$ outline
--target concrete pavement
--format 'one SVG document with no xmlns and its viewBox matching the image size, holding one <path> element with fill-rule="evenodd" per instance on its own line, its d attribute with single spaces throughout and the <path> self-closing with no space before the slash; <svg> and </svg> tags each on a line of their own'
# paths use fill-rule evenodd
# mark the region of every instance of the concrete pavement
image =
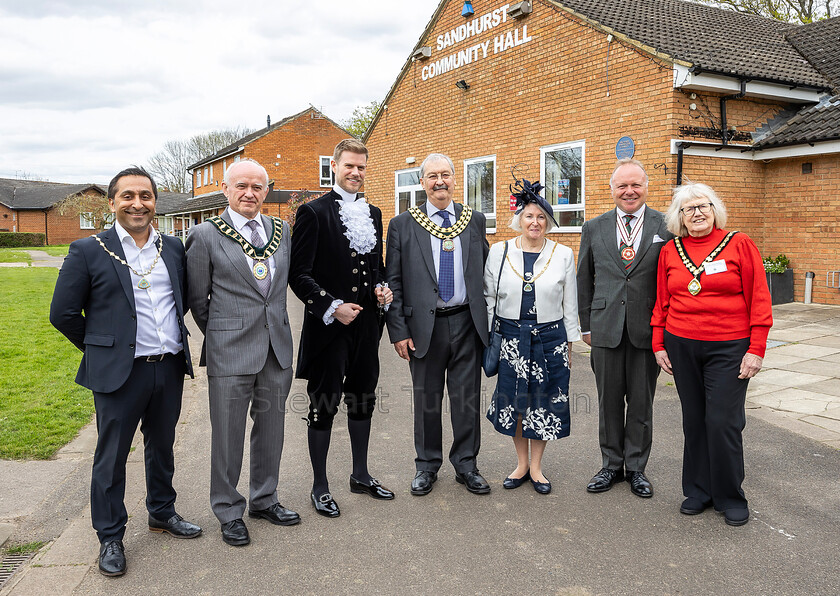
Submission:
<svg viewBox="0 0 840 596">
<path fill-rule="evenodd" d="M 840 353 L 840 308 L 795 304 L 774 308 L 776 320 L 764 369 L 751 384 L 745 433 L 746 491 L 752 513 L 749 525 L 733 529 L 712 511 L 691 518 L 679 514 L 682 439 L 679 402 L 671 379 L 662 374 L 655 403 L 653 452 L 647 471 L 654 485 L 655 497 L 643 501 L 631 494 L 625 482 L 601 495 L 586 494 L 585 485 L 599 467 L 597 398 L 584 344 L 575 345 L 571 386 L 573 406 L 571 437 L 548 445 L 544 467 L 555 488 L 549 496 L 537 495 L 528 484 L 514 491 L 503 490 L 500 483 L 516 464 L 511 441 L 484 423 L 480 468 L 494 488 L 489 496 L 473 496 L 455 483 L 450 465 L 445 464 L 430 496 L 413 498 L 408 491 L 413 472 L 412 419 L 408 367 L 383 339 L 380 408 L 375 416 L 370 459 L 372 473 L 398 494 L 394 502 L 379 502 L 349 492 L 350 446 L 342 416 L 337 417 L 329 463 L 332 492 L 343 511 L 335 521 L 317 516 L 308 501 L 311 476 L 306 447 L 304 385 L 296 380 L 287 406 L 286 439 L 279 491 L 280 502 L 302 514 L 301 525 L 285 528 L 246 518 L 253 539 L 250 547 L 232 548 L 220 541 L 219 526 L 209 508 L 209 425 L 204 371 L 186 386 L 176 448 L 178 512 L 205 528 L 203 537 L 185 542 L 147 531 L 141 443 L 129 458 L 127 505 L 130 517 L 125 540 L 129 572 L 119 579 L 104 578 L 96 569 L 98 546 L 90 524 L 87 496 L 94 430 L 90 426 L 52 462 L 0 462 L 0 524 L 12 525 L 10 542 L 48 541 L 46 546 L 0 590 L 0 596 L 34 594 L 130 594 L 303 593 L 411 592 L 420 594 L 511 593 L 601 594 L 658 593 L 728 593 L 835 594 L 840 556 L 836 531 L 840 524 L 840 429 L 835 423 L 840 405 L 837 358 Z M 289 310 L 294 328 L 299 329 L 303 306 L 292 297 Z M 489 403 L 493 382 L 485 382 L 483 400 Z M 247 460 L 239 490 L 247 493 Z"/>
</svg>

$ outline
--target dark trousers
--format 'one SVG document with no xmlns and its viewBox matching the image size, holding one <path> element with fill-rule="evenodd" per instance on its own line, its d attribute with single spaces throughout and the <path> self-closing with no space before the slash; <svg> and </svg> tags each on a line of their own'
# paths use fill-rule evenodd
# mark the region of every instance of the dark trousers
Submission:
<svg viewBox="0 0 840 596">
<path fill-rule="evenodd" d="M 462 473 L 477 469 L 476 460 L 480 447 L 480 394 L 482 342 L 474 326 L 470 311 L 466 311 L 446 317 L 436 317 L 429 350 L 423 358 L 410 357 L 414 402 L 414 434 L 417 470 L 437 472 L 442 464 L 442 400 L 445 383 L 449 395 L 453 442 L 449 456 L 450 461 L 457 472 Z"/>
<path fill-rule="evenodd" d="M 378 354 L 380 335 L 379 316 L 376 304 L 365 301 L 363 309 L 352 323 L 346 326 L 336 320 L 330 324 L 339 326 L 339 331 L 333 342 L 318 356 L 321 362 L 319 375 L 311 374 L 307 386 L 310 404 L 307 420 L 312 428 L 330 430 L 343 393 L 348 412 L 348 418 L 356 420 L 371 419 L 375 406 L 375 395 L 379 374 L 379 359 Z"/>
<path fill-rule="evenodd" d="M 146 503 L 149 514 L 158 520 L 168 520 L 175 512 L 176 493 L 172 485 L 174 470 L 173 447 L 177 422 L 180 415 L 184 373 L 184 357 L 183 353 L 176 355 L 169 355 L 159 362 L 147 362 L 141 358 L 134 360 L 132 370 L 125 384 L 113 393 L 93 392 L 98 433 L 98 438 L 93 463 L 91 487 L 91 510 L 92 524 L 101 542 L 123 538 L 128 517 L 124 502 L 126 477 L 126 463 L 133 438 L 139 422 L 144 438 L 144 452 L 147 496 Z"/>
<path fill-rule="evenodd" d="M 712 502 L 717 511 L 747 507 L 747 501 L 741 487 L 744 477 L 744 466 L 742 432 L 746 422 L 745 399 L 749 379 L 738 379 L 740 364 L 749 346 L 749 338 L 729 341 L 700 341 L 677 337 L 665 331 L 664 345 L 671 363 L 683 413 L 684 451 L 682 484 L 684 495 L 698 499 L 705 503 Z"/>
<path fill-rule="evenodd" d="M 591 347 L 591 363 L 599 396 L 599 439 L 602 456 L 602 466 L 613 470 L 644 471 L 649 458 L 652 443 L 653 417 L 653 401 L 659 369 L 651 348 L 637 348 L 632 344 L 625 329 L 620 343 L 616 348 Z"/>
</svg>

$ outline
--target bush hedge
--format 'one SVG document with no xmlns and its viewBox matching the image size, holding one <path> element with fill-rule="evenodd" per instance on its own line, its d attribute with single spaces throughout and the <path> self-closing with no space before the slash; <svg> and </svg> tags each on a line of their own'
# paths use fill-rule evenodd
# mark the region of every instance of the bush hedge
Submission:
<svg viewBox="0 0 840 596">
<path fill-rule="evenodd" d="M 22 247 L 45 246 L 45 234 L 39 233 L 0 232 L 0 247 L 15 248 Z"/>
</svg>

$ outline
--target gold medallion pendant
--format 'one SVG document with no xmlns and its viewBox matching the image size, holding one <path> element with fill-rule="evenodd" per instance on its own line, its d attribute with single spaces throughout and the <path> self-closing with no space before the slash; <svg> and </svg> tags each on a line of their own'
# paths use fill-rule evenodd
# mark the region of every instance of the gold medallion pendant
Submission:
<svg viewBox="0 0 840 596">
<path fill-rule="evenodd" d="M 687 286 L 688 291 L 694 296 L 700 293 L 702 287 L 698 279 L 694 278 Z"/>
<path fill-rule="evenodd" d="M 455 245 L 454 240 L 447 238 L 442 241 L 442 246 L 443 250 L 447 252 L 451 252 L 455 250 Z"/>
<path fill-rule="evenodd" d="M 525 292 L 531 292 L 533 288 L 531 284 L 532 283 L 526 283 L 523 288 Z"/>
<path fill-rule="evenodd" d="M 268 274 L 269 270 L 268 266 L 262 261 L 256 261 L 253 266 L 253 275 L 257 280 L 261 280 L 265 279 Z"/>
<path fill-rule="evenodd" d="M 636 254 L 634 249 L 630 246 L 624 248 L 621 252 L 621 258 L 626 261 L 630 261 L 634 260 Z"/>
<path fill-rule="evenodd" d="M 139 280 L 139 281 L 137 285 L 138 288 L 144 290 L 150 288 L 150 282 L 144 277 Z"/>
</svg>

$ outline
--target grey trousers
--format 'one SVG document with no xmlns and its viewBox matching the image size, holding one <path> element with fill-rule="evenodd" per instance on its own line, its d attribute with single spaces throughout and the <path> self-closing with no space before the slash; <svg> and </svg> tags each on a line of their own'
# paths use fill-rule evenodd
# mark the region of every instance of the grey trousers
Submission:
<svg viewBox="0 0 840 596">
<path fill-rule="evenodd" d="M 410 357 L 410 368 L 413 382 L 414 432 L 416 455 L 416 470 L 437 472 L 442 464 L 442 406 L 444 383 L 448 391 L 450 416 L 453 432 L 453 442 L 449 455 L 450 461 L 457 472 L 461 473 L 476 470 L 476 460 L 480 447 L 480 394 L 482 342 L 474 326 L 470 312 L 466 311 L 454 315 L 436 318 L 429 350 L 423 358 Z"/>
<path fill-rule="evenodd" d="M 210 415 L 212 432 L 210 498 L 212 510 L 222 524 L 243 517 L 247 501 L 237 490 L 242 464 L 246 423 L 249 410 L 253 423 L 250 438 L 249 508 L 253 510 L 264 509 L 279 501 L 276 494 L 284 436 L 285 405 L 292 381 L 292 367 L 282 369 L 271 348 L 262 371 L 254 375 L 208 376 Z"/>
<path fill-rule="evenodd" d="M 659 369 L 651 348 L 640 349 L 633 346 L 625 330 L 621 342 L 616 348 L 591 347 L 591 365 L 595 376 L 599 399 L 599 439 L 602 456 L 602 466 L 613 470 L 644 471 L 649 458 L 652 441 L 653 418 L 653 401 Z"/>
</svg>

